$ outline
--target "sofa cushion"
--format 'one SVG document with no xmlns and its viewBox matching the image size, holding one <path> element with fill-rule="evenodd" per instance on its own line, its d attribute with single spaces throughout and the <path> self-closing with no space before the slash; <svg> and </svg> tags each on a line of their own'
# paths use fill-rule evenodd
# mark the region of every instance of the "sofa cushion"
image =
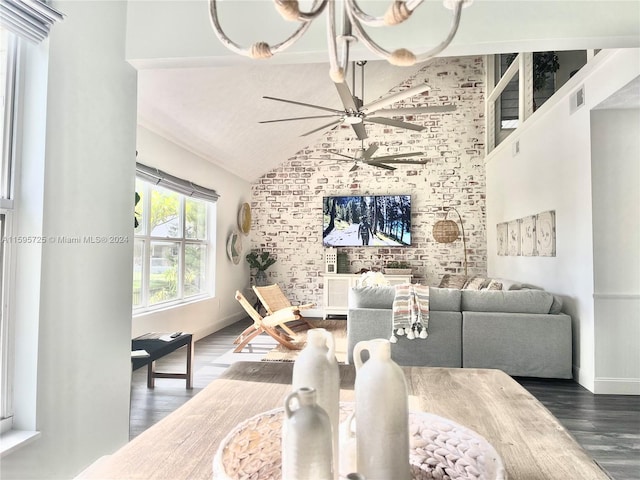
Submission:
<svg viewBox="0 0 640 480">
<path fill-rule="evenodd" d="M 442 279 L 439 285 L 440 288 L 449 288 L 462 289 L 467 281 L 467 276 L 463 275 L 457 275 L 445 274 Z"/>
<path fill-rule="evenodd" d="M 461 312 L 461 290 L 457 289 L 430 287 L 429 292 L 430 301 L 429 304 L 430 311 L 444 311 Z"/>
<path fill-rule="evenodd" d="M 478 275 L 474 275 L 468 278 L 462 289 L 467 290 L 482 290 L 484 286 L 486 286 L 490 280 L 484 277 Z"/>
<path fill-rule="evenodd" d="M 395 297 L 395 286 L 384 286 L 372 287 L 368 286 L 366 287 L 354 287 L 350 289 L 349 296 L 349 309 L 360 308 L 385 309 L 392 309 L 393 302 Z M 461 312 L 461 291 L 456 289 L 446 289 L 434 287 L 429 287 L 429 307 L 430 311 L 446 311 Z"/>
<path fill-rule="evenodd" d="M 549 313 L 552 314 L 557 314 L 561 313 L 563 304 L 563 302 L 562 298 L 556 295 L 553 295 L 553 300 Z"/>
<path fill-rule="evenodd" d="M 365 286 L 363 287 L 354 287 L 350 289 L 348 302 L 349 308 L 362 308 L 385 309 L 391 309 L 395 295 L 395 288 L 392 286 Z"/>
<path fill-rule="evenodd" d="M 549 313 L 553 302 L 553 295 L 549 292 L 538 290 L 516 290 L 502 291 L 486 290 L 480 291 L 462 290 L 462 311 L 493 312 L 516 313 L 545 314 Z"/>
</svg>

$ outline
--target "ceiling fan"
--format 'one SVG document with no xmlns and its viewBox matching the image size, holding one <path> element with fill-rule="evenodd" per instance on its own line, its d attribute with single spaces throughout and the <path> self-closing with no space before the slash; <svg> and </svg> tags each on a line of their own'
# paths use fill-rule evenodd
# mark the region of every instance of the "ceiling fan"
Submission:
<svg viewBox="0 0 640 480">
<path fill-rule="evenodd" d="M 404 158 L 412 157 L 420 155 L 424 155 L 424 152 L 411 152 L 407 153 L 373 157 L 379 146 L 378 144 L 371 144 L 368 148 L 364 149 L 364 141 L 362 148 L 358 150 L 356 156 L 349 156 L 333 150 L 326 150 L 332 154 L 343 158 L 319 158 L 309 157 L 312 159 L 323 160 L 352 161 L 355 163 L 349 171 L 351 172 L 359 169 L 360 163 L 388 170 L 394 170 L 397 168 L 388 164 L 425 164 L 428 160 L 401 160 Z"/>
<path fill-rule="evenodd" d="M 359 139 L 363 140 L 367 138 L 367 134 L 364 123 L 373 123 L 385 125 L 417 131 L 423 131 L 426 127 L 391 118 L 385 118 L 396 116 L 446 112 L 456 110 L 454 105 L 408 108 L 386 108 L 393 104 L 429 90 L 431 88 L 426 84 L 421 84 L 366 104 L 363 103 L 364 93 L 364 67 L 366 61 L 355 62 L 361 69 L 361 98 L 353 95 L 346 82 L 334 83 L 344 108 L 342 110 L 290 100 L 268 96 L 262 96 L 266 99 L 308 107 L 330 112 L 330 114 L 299 117 L 262 121 L 258 123 L 267 123 L 324 118 L 335 118 L 330 122 L 301 135 L 306 136 L 329 127 L 340 124 L 350 125 Z M 354 68 L 353 82 L 355 85 L 355 68 Z"/>
</svg>

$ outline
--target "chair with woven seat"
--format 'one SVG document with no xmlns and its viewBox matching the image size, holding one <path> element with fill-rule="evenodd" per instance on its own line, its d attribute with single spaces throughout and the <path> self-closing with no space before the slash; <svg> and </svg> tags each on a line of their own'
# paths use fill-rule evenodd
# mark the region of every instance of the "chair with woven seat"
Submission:
<svg viewBox="0 0 640 480">
<path fill-rule="evenodd" d="M 253 286 L 253 290 L 268 314 L 272 314 L 279 311 L 288 310 L 297 317 L 296 319 L 310 328 L 314 328 L 314 325 L 307 321 L 300 312 L 300 310 L 308 309 L 316 306 L 313 303 L 300 305 L 292 305 L 289 300 L 282 291 L 278 284 L 272 284 L 274 285 L 260 286 Z M 293 331 L 288 331 L 289 335 L 293 334 Z"/>
<path fill-rule="evenodd" d="M 246 298 L 240 291 L 236 291 L 235 297 L 253 320 L 253 324 L 247 328 L 236 338 L 234 342 L 237 346 L 234 350 L 235 354 L 239 352 L 257 336 L 262 333 L 266 333 L 286 348 L 293 350 L 300 350 L 304 345 L 300 343 L 296 343 L 293 337 L 295 335 L 285 324 L 289 322 L 297 321 L 300 319 L 288 309 L 284 309 L 265 316 L 260 315 Z"/>
</svg>

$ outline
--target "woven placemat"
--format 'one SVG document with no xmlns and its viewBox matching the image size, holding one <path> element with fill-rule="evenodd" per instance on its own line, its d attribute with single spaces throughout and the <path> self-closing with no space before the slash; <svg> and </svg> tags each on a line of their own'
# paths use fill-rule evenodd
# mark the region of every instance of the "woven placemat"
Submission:
<svg viewBox="0 0 640 480">
<path fill-rule="evenodd" d="M 495 449 L 483 437 L 471 430 L 452 421 L 433 414 L 421 412 L 410 412 L 409 417 L 410 441 L 410 458 L 411 472 L 413 480 L 506 480 L 506 474 L 502 461 Z M 257 415 L 246 420 L 233 429 L 222 441 L 213 461 L 214 478 L 219 479 L 281 480 L 281 435 L 283 416 L 283 408 L 278 408 Z M 353 403 L 345 403 L 340 404 L 340 421 L 344 421 L 353 410 Z"/>
</svg>

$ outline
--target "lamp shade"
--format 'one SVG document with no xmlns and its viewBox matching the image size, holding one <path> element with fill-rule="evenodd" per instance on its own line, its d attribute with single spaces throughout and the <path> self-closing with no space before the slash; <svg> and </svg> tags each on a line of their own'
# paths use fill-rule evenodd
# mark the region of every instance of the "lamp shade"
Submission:
<svg viewBox="0 0 640 480">
<path fill-rule="evenodd" d="M 445 219 L 437 222 L 434 225 L 432 234 L 435 240 L 440 243 L 451 243 L 458 239 L 460 231 L 456 222 L 452 220 Z"/>
</svg>

